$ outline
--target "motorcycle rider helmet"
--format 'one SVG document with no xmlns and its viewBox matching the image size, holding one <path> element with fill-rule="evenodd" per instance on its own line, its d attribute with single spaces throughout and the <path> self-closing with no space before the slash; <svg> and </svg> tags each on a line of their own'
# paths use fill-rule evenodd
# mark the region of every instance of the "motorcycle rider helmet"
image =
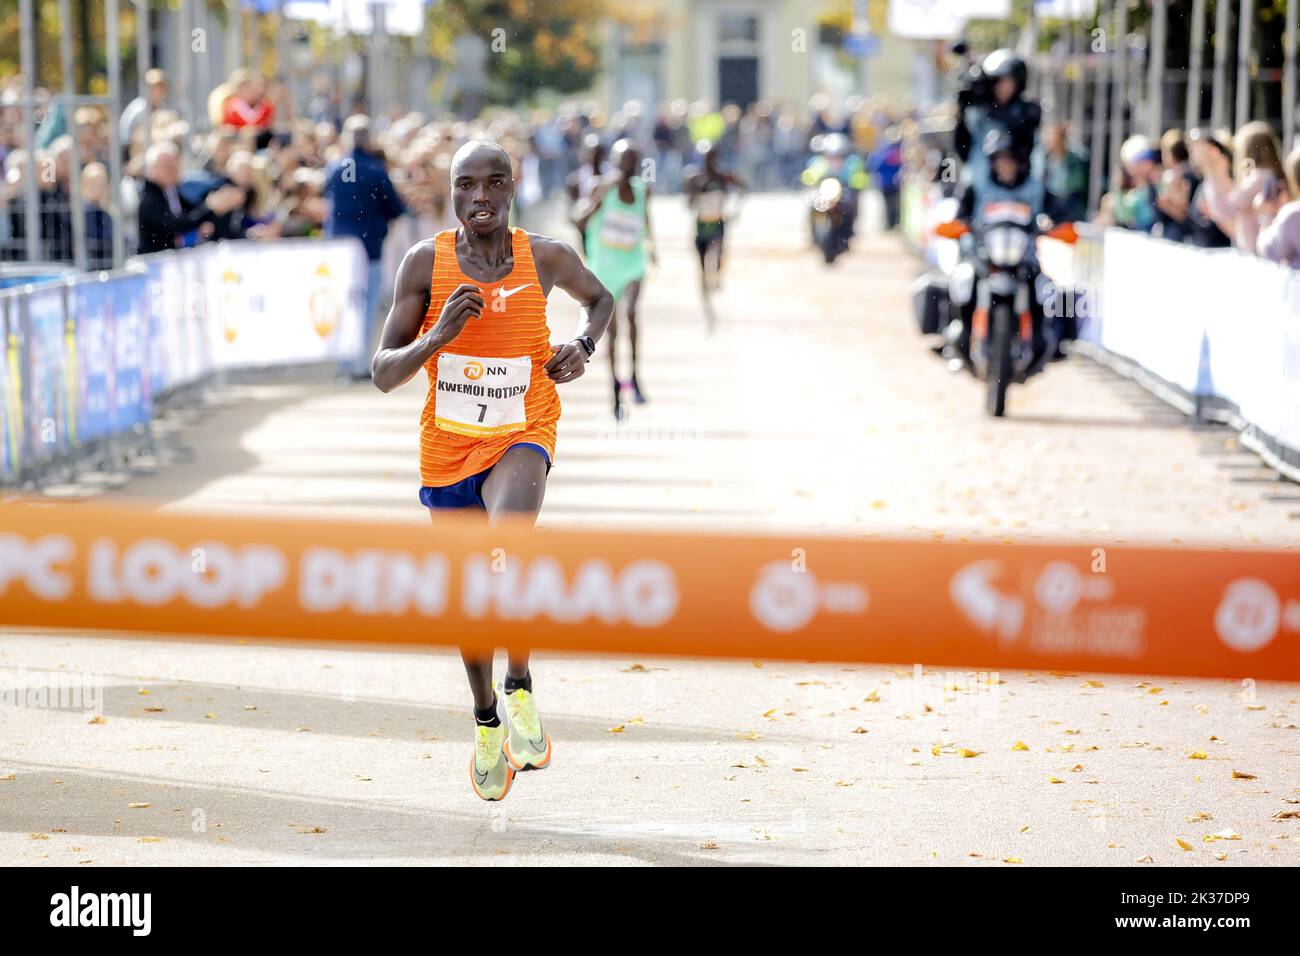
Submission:
<svg viewBox="0 0 1300 956">
<path fill-rule="evenodd" d="M 1012 187 L 1020 185 L 1028 175 L 1028 164 L 1023 156 L 1016 150 L 1014 140 L 1009 131 L 1003 126 L 994 126 L 988 130 L 981 144 L 983 154 L 988 161 L 990 173 L 994 180 L 1005 186 Z M 1015 172 L 1008 182 L 998 175 L 998 160 L 1010 158 L 1015 164 Z"/>
<path fill-rule="evenodd" d="M 1003 48 L 988 54 L 982 62 L 981 71 L 989 81 L 994 82 L 1004 77 L 1012 77 L 1015 82 L 1015 98 L 1023 93 L 1027 84 L 1027 66 L 1024 60 L 1011 49 Z"/>
<path fill-rule="evenodd" d="M 981 144 L 983 155 L 991 161 L 1000 153 L 1015 153 L 1014 139 L 1008 129 L 1002 126 L 994 126 L 987 131 Z"/>
</svg>

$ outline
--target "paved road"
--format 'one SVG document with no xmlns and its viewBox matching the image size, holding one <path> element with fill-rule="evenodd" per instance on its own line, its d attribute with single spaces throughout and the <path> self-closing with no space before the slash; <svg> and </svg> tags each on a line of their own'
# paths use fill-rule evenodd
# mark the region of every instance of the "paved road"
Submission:
<svg viewBox="0 0 1300 956">
<path fill-rule="evenodd" d="M 0 707 L 0 862 L 73 863 L 461 862 L 1051 864 L 1296 865 L 1300 858 L 1300 819 L 1273 819 L 1300 798 L 1300 686 L 1019 672 L 991 675 L 876 667 L 544 657 L 533 669 L 556 752 L 553 768 L 521 777 L 504 804 L 479 803 L 464 779 L 470 739 L 462 672 L 455 656 L 268 648 L 229 642 L 170 644 L 10 633 L 0 635 L 0 678 L 35 683 L 46 668 L 104 684 L 103 723 L 79 712 Z M 1223 430 L 1199 431 L 1135 386 L 1083 361 L 1063 364 L 1011 395 L 1007 421 L 986 419 L 977 382 L 952 376 L 920 346 L 907 309 L 914 262 L 891 238 L 870 237 L 830 271 L 803 245 L 797 198 L 754 197 L 743 209 L 712 336 L 702 320 L 685 216 L 672 200 L 657 206 L 663 260 L 646 293 L 643 384 L 651 400 L 620 425 L 611 418 L 605 364 L 563 391 L 566 410 L 542 525 L 805 530 L 873 537 L 1293 544 L 1300 536 L 1299 506 Z M 165 421 L 163 451 L 154 473 L 99 477 L 105 495 L 148 499 L 164 508 L 371 516 L 426 523 L 415 499 L 416 383 L 389 396 L 316 378 L 235 387 Z M 557 338 L 577 325 L 574 310 L 554 309 Z M 81 496 L 87 484 L 53 492 Z"/>
</svg>

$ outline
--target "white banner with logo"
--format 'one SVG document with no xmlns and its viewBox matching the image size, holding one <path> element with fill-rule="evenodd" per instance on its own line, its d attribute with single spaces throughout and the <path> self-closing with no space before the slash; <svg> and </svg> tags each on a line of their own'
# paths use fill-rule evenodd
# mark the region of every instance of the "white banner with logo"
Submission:
<svg viewBox="0 0 1300 956">
<path fill-rule="evenodd" d="M 309 241 L 266 244 L 243 242 L 214 244 L 202 250 L 207 304 L 208 350 L 213 368 L 242 368 L 350 360 L 361 352 L 363 335 L 361 316 L 367 267 L 361 244 L 352 240 Z"/>
<path fill-rule="evenodd" d="M 252 242 L 223 242 L 149 256 L 135 260 L 148 272 L 151 306 L 149 369 L 155 395 L 193 383 L 215 370 L 326 362 L 347 362 L 361 353 L 364 333 L 362 320 L 367 264 L 362 244 L 352 239 L 329 240 L 289 240 L 267 244 Z"/>
</svg>

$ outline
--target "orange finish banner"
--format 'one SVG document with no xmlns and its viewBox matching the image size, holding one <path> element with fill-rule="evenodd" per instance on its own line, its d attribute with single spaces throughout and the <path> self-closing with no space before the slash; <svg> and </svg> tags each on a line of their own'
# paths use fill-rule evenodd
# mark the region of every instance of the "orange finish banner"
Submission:
<svg viewBox="0 0 1300 956">
<path fill-rule="evenodd" d="M 663 534 L 544 530 L 448 520 L 437 525 L 163 513 L 92 505 L 19 503 L 0 506 L 0 625 L 125 632 L 142 638 L 164 634 L 471 647 L 513 646 L 574 652 L 813 660 L 1300 680 L 1300 553 L 1288 550 L 923 542 L 798 535 Z"/>
</svg>

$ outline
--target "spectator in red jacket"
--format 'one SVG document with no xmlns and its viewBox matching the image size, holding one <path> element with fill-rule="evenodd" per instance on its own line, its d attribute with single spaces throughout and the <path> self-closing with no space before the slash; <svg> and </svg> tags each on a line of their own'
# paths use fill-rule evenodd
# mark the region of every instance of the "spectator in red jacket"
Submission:
<svg viewBox="0 0 1300 956">
<path fill-rule="evenodd" d="M 266 84 L 262 76 L 240 68 L 232 73 L 229 84 L 235 92 L 224 101 L 222 118 L 225 125 L 239 129 L 250 127 L 260 130 L 270 128 L 274 115 L 274 105 L 266 96 Z"/>
</svg>

